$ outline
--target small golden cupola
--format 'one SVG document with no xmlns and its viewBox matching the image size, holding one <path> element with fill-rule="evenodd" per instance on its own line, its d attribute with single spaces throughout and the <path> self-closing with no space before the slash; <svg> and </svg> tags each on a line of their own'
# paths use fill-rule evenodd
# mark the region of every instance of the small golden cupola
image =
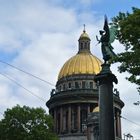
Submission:
<svg viewBox="0 0 140 140">
<path fill-rule="evenodd" d="M 95 112 L 99 112 L 99 106 L 98 106 L 94 108 L 92 112 L 94 113 Z"/>
<path fill-rule="evenodd" d="M 85 26 L 84 24 L 84 28 L 83 32 L 80 37 L 78 41 L 79 41 L 79 52 L 77 53 L 86 52 L 90 52 L 90 39 L 87 33 L 86 34 Z"/>
</svg>

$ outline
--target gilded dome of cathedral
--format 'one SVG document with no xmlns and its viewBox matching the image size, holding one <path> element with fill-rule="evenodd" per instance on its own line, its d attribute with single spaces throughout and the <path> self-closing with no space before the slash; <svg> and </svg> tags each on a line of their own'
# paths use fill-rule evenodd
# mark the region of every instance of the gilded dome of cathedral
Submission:
<svg viewBox="0 0 140 140">
<path fill-rule="evenodd" d="M 100 72 L 101 70 L 101 64 L 102 64 L 101 60 L 100 60 L 95 56 L 88 52 L 81 52 L 83 53 L 79 53 L 71 58 L 67 61 L 66 62 L 61 69 L 59 74 L 58 79 L 62 78 L 63 77 L 75 74 L 96 74 Z"/>
<path fill-rule="evenodd" d="M 99 59 L 90 52 L 90 39 L 88 35 L 85 30 L 84 30 L 80 37 L 78 41 L 79 41 L 79 50 L 77 54 L 69 59 L 69 60 L 65 62 L 65 63 L 61 69 L 59 73 L 58 78 L 59 79 L 63 77 L 72 75 L 81 74 L 96 74 L 100 72 L 101 70 L 101 65 L 102 63 L 100 59 Z"/>
</svg>

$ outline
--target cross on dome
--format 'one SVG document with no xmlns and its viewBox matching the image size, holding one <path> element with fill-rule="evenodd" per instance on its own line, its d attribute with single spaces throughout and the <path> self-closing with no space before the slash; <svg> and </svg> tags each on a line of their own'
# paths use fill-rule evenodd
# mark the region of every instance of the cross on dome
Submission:
<svg viewBox="0 0 140 140">
<path fill-rule="evenodd" d="M 86 26 L 87 25 L 83 24 L 84 28 L 83 32 L 86 32 L 85 28 Z"/>
</svg>

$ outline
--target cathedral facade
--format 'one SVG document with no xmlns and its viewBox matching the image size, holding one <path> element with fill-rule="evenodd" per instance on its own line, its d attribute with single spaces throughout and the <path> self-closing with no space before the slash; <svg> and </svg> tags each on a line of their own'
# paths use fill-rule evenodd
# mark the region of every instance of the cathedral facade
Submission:
<svg viewBox="0 0 140 140">
<path fill-rule="evenodd" d="M 92 139 L 98 139 L 97 135 L 94 137 L 95 132 L 98 132 L 98 127 L 94 126 L 94 124 L 98 125 L 98 118 L 94 119 L 94 113 L 98 117 L 99 110 L 98 103 L 99 96 L 98 91 L 98 84 L 94 80 L 94 76 L 101 71 L 101 67 L 102 61 L 92 54 L 90 50 L 90 39 L 88 35 L 85 30 L 84 30 L 80 37 L 78 41 L 78 46 L 79 48 L 77 54 L 69 59 L 63 66 L 60 71 L 58 76 L 58 80 L 56 84 L 56 89 L 52 90 L 50 99 L 46 104 L 49 109 L 49 113 L 53 116 L 54 122 L 54 130 L 58 135 L 61 140 L 91 140 L 91 133 L 93 137 Z M 118 92 L 114 93 L 114 114 L 115 134 L 118 139 L 121 139 L 121 120 L 120 118 L 121 110 L 124 104 L 120 99 Z M 92 123 L 90 123 L 90 119 L 95 121 Z M 92 115 L 93 119 L 90 118 Z"/>
</svg>

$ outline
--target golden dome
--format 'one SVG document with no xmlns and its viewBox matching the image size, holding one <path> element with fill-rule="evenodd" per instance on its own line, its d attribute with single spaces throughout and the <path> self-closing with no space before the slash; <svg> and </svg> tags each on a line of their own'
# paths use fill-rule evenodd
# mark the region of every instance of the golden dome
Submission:
<svg viewBox="0 0 140 140">
<path fill-rule="evenodd" d="M 79 40 L 82 39 L 86 39 L 90 40 L 89 35 L 85 32 L 87 31 L 83 31 L 83 32 L 80 37 Z"/>
<path fill-rule="evenodd" d="M 101 64 L 102 64 L 101 60 L 100 60 L 95 56 L 88 52 L 81 52 L 83 53 L 78 53 L 78 54 L 72 57 L 67 61 L 66 62 L 61 69 L 59 74 L 58 79 L 59 79 L 66 76 L 78 74 L 96 74 L 100 72 L 101 70 Z"/>
<path fill-rule="evenodd" d="M 99 106 L 98 106 L 94 108 L 92 112 L 99 112 Z"/>
</svg>

